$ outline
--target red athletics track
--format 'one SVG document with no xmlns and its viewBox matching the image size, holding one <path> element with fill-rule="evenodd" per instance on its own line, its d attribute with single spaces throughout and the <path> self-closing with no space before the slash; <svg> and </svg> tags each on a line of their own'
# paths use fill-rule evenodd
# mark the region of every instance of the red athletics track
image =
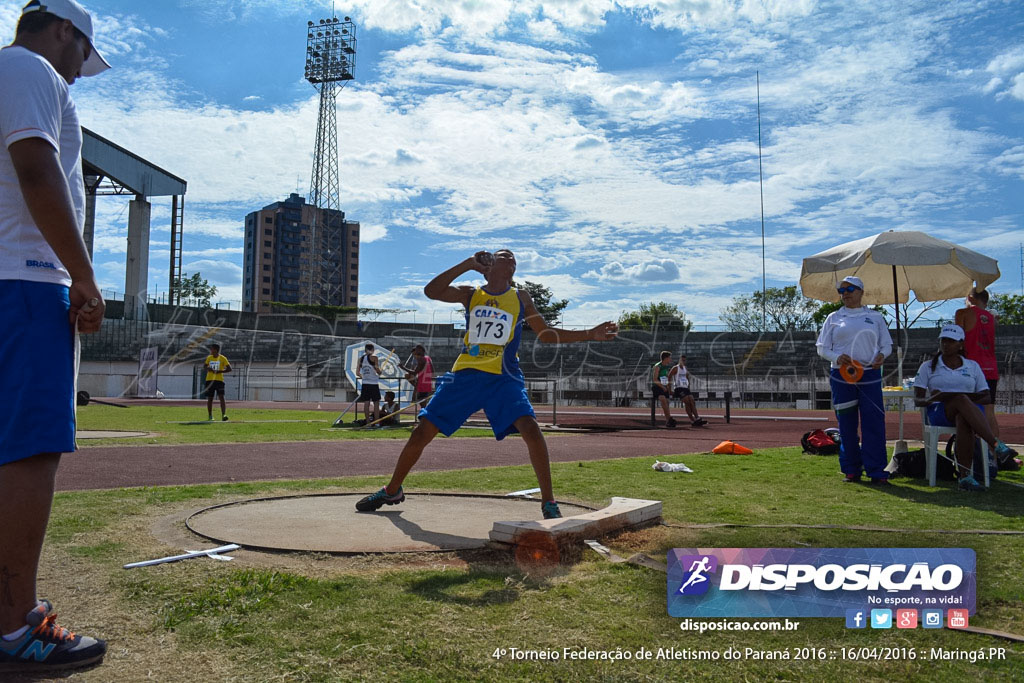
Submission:
<svg viewBox="0 0 1024 683">
<path fill-rule="evenodd" d="M 321 441 L 166 446 L 87 447 L 63 458 L 57 477 L 58 490 L 73 490 L 285 479 L 297 479 L 390 474 L 404 441 L 397 439 Z M 654 458 L 709 451 L 722 440 L 730 439 L 751 448 L 798 446 L 801 435 L 812 429 L 836 425 L 834 415 L 830 411 L 764 410 L 732 410 L 732 424 L 725 423 L 720 410 L 706 409 L 701 412 L 709 421 L 708 427 L 549 435 L 547 440 L 553 463 L 642 456 Z M 417 472 L 528 464 L 526 447 L 515 437 L 499 442 L 485 438 L 448 439 L 438 438 L 427 448 L 416 467 Z M 1013 444 L 1024 443 L 1024 415 L 1000 415 L 1004 441 Z M 571 413 L 635 413 L 637 419 L 650 418 L 647 409 L 573 407 L 558 407 L 559 423 Z M 233 408 L 317 409 L 317 404 L 287 404 L 263 402 L 233 402 Z M 917 411 L 905 414 L 906 438 L 917 439 L 921 436 Z M 205 401 L 124 401 L 128 404 L 194 405 L 200 413 L 205 409 Z M 897 413 L 887 413 L 887 435 L 891 441 L 897 437 Z M 541 422 L 550 421 L 550 406 L 535 407 Z M 345 405 L 324 410 L 325 418 L 334 417 Z"/>
</svg>

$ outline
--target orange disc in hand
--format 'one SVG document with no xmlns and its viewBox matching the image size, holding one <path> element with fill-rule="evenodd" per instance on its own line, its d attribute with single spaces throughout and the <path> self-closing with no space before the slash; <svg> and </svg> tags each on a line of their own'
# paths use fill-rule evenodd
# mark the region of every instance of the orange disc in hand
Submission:
<svg viewBox="0 0 1024 683">
<path fill-rule="evenodd" d="M 844 380 L 851 383 L 857 383 L 862 379 L 864 372 L 864 368 L 862 364 L 854 360 L 849 364 L 841 366 L 840 373 Z"/>
</svg>

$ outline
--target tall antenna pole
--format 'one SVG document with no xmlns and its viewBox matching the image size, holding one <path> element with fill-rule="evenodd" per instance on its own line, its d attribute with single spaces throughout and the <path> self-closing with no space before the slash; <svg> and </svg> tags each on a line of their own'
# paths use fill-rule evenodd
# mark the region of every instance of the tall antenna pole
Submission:
<svg viewBox="0 0 1024 683">
<path fill-rule="evenodd" d="M 757 110 L 758 130 L 759 174 L 761 214 L 762 267 L 762 332 L 766 331 L 766 276 L 765 253 L 765 230 L 764 209 L 763 186 L 762 151 L 761 132 L 761 125 L 759 91 L 759 71 L 756 71 Z"/>
</svg>

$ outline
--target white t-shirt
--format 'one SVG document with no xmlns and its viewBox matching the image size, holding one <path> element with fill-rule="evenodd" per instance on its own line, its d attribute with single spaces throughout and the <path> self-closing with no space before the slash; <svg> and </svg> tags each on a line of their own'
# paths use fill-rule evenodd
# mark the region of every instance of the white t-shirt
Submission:
<svg viewBox="0 0 1024 683">
<path fill-rule="evenodd" d="M 972 360 L 964 358 L 963 363 L 959 368 L 949 369 L 939 357 L 934 373 L 931 368 L 931 360 L 924 362 L 920 367 L 914 383 L 915 388 L 923 388 L 927 390 L 926 395 L 936 391 L 962 393 L 975 393 L 988 390 L 988 385 L 983 371 L 978 363 Z"/>
<path fill-rule="evenodd" d="M 673 377 L 672 387 L 673 391 L 678 388 L 689 388 L 689 381 L 688 370 L 684 367 L 677 366 L 676 372 Z"/>
<path fill-rule="evenodd" d="M 830 361 L 832 368 L 838 368 L 837 358 L 844 354 L 866 366 L 872 363 L 878 354 L 889 356 L 892 350 L 892 340 L 884 318 L 876 311 L 863 307 L 851 309 L 844 306 L 828 316 L 823 326 L 816 343 L 819 355 Z"/>
<path fill-rule="evenodd" d="M 360 376 L 364 385 L 379 384 L 379 375 L 376 369 L 369 359 L 369 356 L 364 353 L 360 359 L 359 370 Z"/>
<path fill-rule="evenodd" d="M 58 151 L 60 164 L 68 183 L 79 229 L 84 226 L 85 208 L 85 193 L 81 165 L 82 134 L 74 102 L 70 96 L 68 84 L 44 57 L 22 47 L 7 47 L 0 50 L 0 194 L 0 279 L 24 280 L 71 285 L 71 278 L 33 221 L 23 197 L 8 149 L 14 143 L 27 138 L 42 138 Z"/>
</svg>

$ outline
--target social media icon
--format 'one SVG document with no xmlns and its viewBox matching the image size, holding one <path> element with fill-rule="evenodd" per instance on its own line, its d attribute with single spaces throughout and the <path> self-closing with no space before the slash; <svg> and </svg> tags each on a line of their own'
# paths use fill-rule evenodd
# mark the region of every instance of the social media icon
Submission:
<svg viewBox="0 0 1024 683">
<path fill-rule="evenodd" d="M 888 609 L 871 609 L 871 627 L 877 629 L 888 629 L 892 628 L 892 611 Z"/>
<path fill-rule="evenodd" d="M 917 628 L 918 618 L 918 613 L 916 609 L 899 609 L 896 614 L 896 627 L 902 629 L 913 629 Z"/>
<path fill-rule="evenodd" d="M 942 628 L 943 624 L 943 613 L 941 609 L 930 609 L 926 610 L 922 610 L 922 624 L 924 628 Z"/>
<path fill-rule="evenodd" d="M 963 629 L 967 627 L 969 622 L 968 614 L 968 610 L 964 609 L 951 609 L 947 611 L 948 627 L 952 629 Z"/>
<path fill-rule="evenodd" d="M 846 628 L 867 628 L 867 614 L 865 610 L 849 609 L 846 612 Z"/>
</svg>

